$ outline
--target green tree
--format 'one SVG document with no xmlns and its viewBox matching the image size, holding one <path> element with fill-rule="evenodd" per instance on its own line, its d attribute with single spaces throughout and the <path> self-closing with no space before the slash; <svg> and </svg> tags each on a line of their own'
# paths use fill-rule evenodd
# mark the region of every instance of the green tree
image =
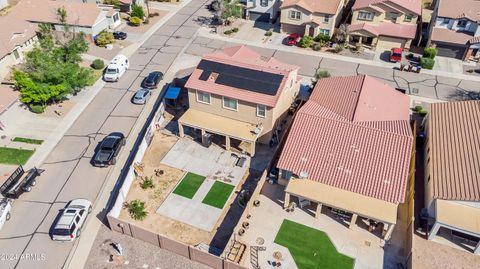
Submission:
<svg viewBox="0 0 480 269">
<path fill-rule="evenodd" d="M 145 18 L 145 13 L 143 7 L 139 5 L 135 4 L 130 8 L 132 9 L 131 13 L 131 17 L 135 17 L 139 18 L 143 20 L 144 16 Z"/>
<path fill-rule="evenodd" d="M 68 16 L 66 9 L 63 6 L 59 8 L 56 11 L 57 18 L 62 25 L 63 25 L 64 35 L 66 35 L 66 33 L 70 31 L 69 26 L 67 22 Z"/>
</svg>

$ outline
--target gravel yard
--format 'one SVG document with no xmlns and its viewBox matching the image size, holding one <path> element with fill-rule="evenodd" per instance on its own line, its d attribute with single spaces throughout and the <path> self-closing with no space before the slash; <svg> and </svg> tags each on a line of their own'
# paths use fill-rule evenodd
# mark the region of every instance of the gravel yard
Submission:
<svg viewBox="0 0 480 269">
<path fill-rule="evenodd" d="M 111 231 L 107 227 L 102 225 L 98 233 L 89 255 L 89 257 L 85 265 L 84 269 L 99 269 L 122 268 L 150 268 L 155 269 L 159 268 L 164 269 L 209 269 L 210 267 L 189 260 L 183 257 L 162 249 L 150 244 L 116 232 Z M 112 242 L 116 243 L 120 243 L 123 249 L 123 257 L 114 257 L 114 261 L 110 261 L 110 255 L 116 255 L 116 252 L 111 245 Z"/>
</svg>

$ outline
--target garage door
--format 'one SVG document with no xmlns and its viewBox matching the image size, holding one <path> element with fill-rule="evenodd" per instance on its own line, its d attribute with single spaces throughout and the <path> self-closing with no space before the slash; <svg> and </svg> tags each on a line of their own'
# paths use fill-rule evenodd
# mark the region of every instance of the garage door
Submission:
<svg viewBox="0 0 480 269">
<path fill-rule="evenodd" d="M 270 20 L 270 13 L 265 13 L 253 12 L 249 12 L 249 16 L 250 20 L 262 22 L 269 22 Z"/>
<path fill-rule="evenodd" d="M 389 50 L 392 48 L 404 48 L 405 42 L 405 40 L 404 39 L 389 37 L 384 36 L 380 36 L 377 43 L 377 48 L 379 48 L 385 50 Z"/>
<path fill-rule="evenodd" d="M 437 50 L 437 55 L 447 57 L 459 59 L 463 59 L 463 57 L 465 53 L 466 48 L 465 47 L 451 46 L 453 45 L 443 44 L 438 44 L 438 42 L 436 46 Z"/>
</svg>

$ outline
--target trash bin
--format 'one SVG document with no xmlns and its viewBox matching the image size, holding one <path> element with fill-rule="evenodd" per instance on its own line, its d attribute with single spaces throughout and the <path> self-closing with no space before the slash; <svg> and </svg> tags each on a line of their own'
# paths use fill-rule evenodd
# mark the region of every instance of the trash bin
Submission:
<svg viewBox="0 0 480 269">
<path fill-rule="evenodd" d="M 202 144 L 203 146 L 208 148 L 212 143 L 212 134 L 211 134 L 205 133 L 207 134 L 202 135 Z"/>
</svg>

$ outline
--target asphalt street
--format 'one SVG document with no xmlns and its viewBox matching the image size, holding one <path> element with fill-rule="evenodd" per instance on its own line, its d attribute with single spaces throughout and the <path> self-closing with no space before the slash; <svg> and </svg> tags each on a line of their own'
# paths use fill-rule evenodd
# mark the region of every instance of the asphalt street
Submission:
<svg viewBox="0 0 480 269">
<path fill-rule="evenodd" d="M 91 166 L 90 161 L 99 142 L 111 132 L 120 131 L 129 139 L 135 139 L 136 134 L 129 133 L 145 107 L 132 104 L 131 99 L 135 91 L 139 89 L 142 80 L 150 71 L 157 70 L 165 73 L 178 55 L 185 47 L 199 26 L 192 14 L 198 11 L 199 16 L 208 14 L 204 7 L 205 1 L 194 0 L 188 4 L 152 35 L 130 58 L 130 68 L 118 83 L 110 83 L 105 86 L 77 119 L 47 158 L 39 167 L 45 170 L 32 192 L 26 193 L 14 202 L 10 220 L 4 226 L 0 233 L 0 268 L 63 268 L 70 252 L 75 247 L 75 243 L 65 242 L 55 242 L 50 239 L 49 231 L 61 208 L 71 199 L 85 198 L 95 202 L 112 168 L 96 168 Z M 121 154 L 128 154 L 129 149 L 124 148 Z M 158 96 L 159 88 L 153 96 Z"/>
<path fill-rule="evenodd" d="M 75 243 L 62 243 L 51 241 L 48 232 L 60 209 L 70 200 L 76 198 L 85 198 L 94 201 L 98 198 L 112 168 L 95 168 L 90 165 L 90 160 L 98 143 L 110 132 L 121 131 L 130 139 L 135 139 L 136 133 L 130 133 L 135 123 L 145 121 L 140 116 L 144 107 L 131 104 L 132 95 L 140 86 L 141 81 L 150 71 L 157 70 L 166 73 L 178 55 L 184 51 L 186 54 L 199 56 L 236 43 L 195 35 L 200 26 L 198 19 L 209 14 L 204 5 L 206 1 L 200 0 L 193 0 L 154 33 L 130 58 L 130 68 L 118 83 L 107 84 L 83 112 L 40 167 L 45 170 L 32 192 L 25 194 L 14 203 L 11 220 L 5 224 L 0 233 L 0 268 L 47 268 L 51 269 L 63 267 L 70 252 L 74 249 Z M 300 75 L 312 77 L 317 69 L 328 70 L 333 76 L 344 75 L 367 74 L 378 78 L 395 87 L 406 88 L 410 94 L 433 99 L 450 100 L 460 100 L 469 99 L 478 94 L 480 83 L 471 81 L 421 74 L 408 73 L 386 68 L 348 62 L 261 47 L 252 47 L 264 56 L 273 56 L 279 60 L 301 66 Z M 124 148 L 122 154 L 127 154 L 130 149 Z"/>
</svg>

